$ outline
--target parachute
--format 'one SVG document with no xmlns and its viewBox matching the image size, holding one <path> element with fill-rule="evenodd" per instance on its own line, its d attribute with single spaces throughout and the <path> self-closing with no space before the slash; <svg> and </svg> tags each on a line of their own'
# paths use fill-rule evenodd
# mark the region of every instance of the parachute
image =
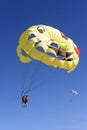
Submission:
<svg viewBox="0 0 87 130">
<path fill-rule="evenodd" d="M 71 91 L 70 89 L 70 93 L 74 95 L 74 96 L 78 95 L 78 92 L 77 91 L 72 89 Z"/>
<path fill-rule="evenodd" d="M 36 26 L 32 26 L 22 33 L 20 37 L 18 46 L 17 47 L 17 54 L 19 57 L 21 62 L 26 63 L 27 63 L 33 60 L 37 60 L 43 63 L 56 68 L 59 68 L 67 70 L 69 72 L 73 71 L 76 67 L 79 61 L 80 52 L 76 45 L 75 44 L 71 39 L 67 37 L 60 31 L 59 30 L 49 26 L 43 25 L 34 25 Z"/>
</svg>

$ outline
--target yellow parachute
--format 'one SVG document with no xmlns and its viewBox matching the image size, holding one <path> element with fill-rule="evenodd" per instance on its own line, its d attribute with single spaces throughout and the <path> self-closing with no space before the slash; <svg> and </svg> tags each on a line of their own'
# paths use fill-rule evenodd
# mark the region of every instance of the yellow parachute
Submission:
<svg viewBox="0 0 87 130">
<path fill-rule="evenodd" d="M 41 25 L 37 25 L 29 28 L 24 32 L 22 34 L 20 37 L 19 41 L 19 45 L 17 47 L 17 54 L 19 57 L 21 62 L 27 63 L 31 61 L 32 59 L 40 61 L 43 63 L 56 68 L 60 68 L 65 69 L 69 72 L 73 71 L 76 67 L 79 61 L 79 58 L 80 52 L 77 47 L 72 40 L 64 35 L 63 33 L 56 29 L 49 26 Z M 24 55 L 23 53 L 24 52 L 28 55 Z M 38 49 L 39 48 L 41 49 Z"/>
</svg>

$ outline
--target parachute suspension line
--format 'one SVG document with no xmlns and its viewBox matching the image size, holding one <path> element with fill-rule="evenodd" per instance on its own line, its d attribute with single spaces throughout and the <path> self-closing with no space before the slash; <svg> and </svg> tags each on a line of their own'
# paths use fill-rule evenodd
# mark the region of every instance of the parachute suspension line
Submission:
<svg viewBox="0 0 87 130">
<path fill-rule="evenodd" d="M 21 90 L 21 95 L 25 95 L 27 93 L 26 88 L 26 84 L 29 71 L 28 70 L 28 66 L 31 71 L 31 64 L 27 64 L 29 63 L 25 64 L 23 75 L 23 79 L 22 82 L 23 80 Z"/>
<path fill-rule="evenodd" d="M 37 71 L 36 69 L 36 73 L 35 76 L 32 82 L 31 85 L 28 90 L 29 90 L 29 92 L 33 90 L 33 89 L 37 87 L 34 85 L 33 86 L 33 81 L 34 81 L 35 84 L 38 79 L 41 73 L 42 67 L 40 62 L 40 66 L 39 64 Z M 38 72 L 38 73 L 37 74 L 37 72 Z M 40 84 L 40 81 L 39 82 Z"/>
<path fill-rule="evenodd" d="M 21 90 L 21 95 L 24 95 L 25 93 L 25 88 L 26 80 L 27 76 L 28 64 L 25 64 L 24 69 L 23 75 L 23 79 L 22 82 L 23 80 Z"/>
<path fill-rule="evenodd" d="M 22 95 L 24 95 L 28 93 L 29 92 L 30 92 L 35 89 L 41 86 L 41 85 L 45 85 L 47 83 L 48 79 L 48 77 L 43 81 L 35 82 L 39 80 L 36 79 L 38 79 L 42 71 L 43 71 L 45 70 L 41 68 L 43 67 L 42 63 L 38 62 L 36 62 L 36 65 L 34 62 L 35 66 L 35 67 L 32 68 L 32 64 L 30 63 L 31 64 L 26 64 L 24 71 L 24 76 L 22 88 Z M 30 76 L 29 79 L 30 77 L 30 82 L 28 79 L 28 83 L 27 81 L 28 75 L 29 72 Z M 52 73 L 56 70 L 54 69 L 50 70 L 52 71 Z M 33 73 L 31 73 L 31 71 L 33 68 Z M 26 85 L 26 81 L 28 84 L 29 85 Z M 33 83 L 38 83 L 36 85 Z M 28 69 L 29 67 L 29 71 Z M 51 76 L 50 74 L 49 76 Z"/>
<path fill-rule="evenodd" d="M 49 81 L 47 80 L 51 78 L 49 77 L 50 78 L 46 77 L 45 75 L 46 79 L 41 81 L 42 82 L 38 82 L 38 84 L 30 89 L 29 91 L 31 92 L 31 91 L 40 87 L 41 86 L 43 86 Z M 55 73 L 56 69 L 55 68 L 51 70 L 53 72 L 51 72 L 53 76 L 53 73 Z M 37 78 L 38 80 L 38 78 L 40 74 L 39 74 Z M 52 75 L 49 74 L 50 77 Z M 42 72 L 40 71 L 39 71 L 40 73 Z M 40 68 L 42 71 L 41 67 Z M 43 71 L 44 71 L 44 70 L 43 69 Z M 50 70 L 49 69 L 49 71 L 50 71 Z M 49 72 L 48 71 L 48 73 L 49 73 Z"/>
<path fill-rule="evenodd" d="M 35 63 L 36 68 L 32 68 L 36 70 L 32 73 L 31 74 L 31 78 L 30 76 L 31 80 L 25 90 L 26 93 L 30 92 L 31 89 L 34 83 L 36 82 L 37 76 L 39 76 L 40 71 L 39 70 L 40 67 L 41 69 L 40 65 L 41 65 L 38 61 L 36 65 Z M 31 69 L 30 70 L 31 72 Z"/>
<path fill-rule="evenodd" d="M 37 87 L 34 88 L 36 88 L 40 86 L 41 85 L 45 86 L 44 85 L 48 82 L 48 78 L 49 80 L 53 74 L 54 72 L 55 74 L 55 71 L 57 70 L 53 69 L 51 71 L 52 74 L 49 74 L 49 78 L 48 76 L 45 80 L 43 80 L 40 82 L 39 83 Z M 34 89 L 33 87 L 31 91 Z M 49 72 L 48 71 L 48 73 L 49 73 Z M 45 77 L 46 77 L 46 76 L 45 75 Z"/>
</svg>

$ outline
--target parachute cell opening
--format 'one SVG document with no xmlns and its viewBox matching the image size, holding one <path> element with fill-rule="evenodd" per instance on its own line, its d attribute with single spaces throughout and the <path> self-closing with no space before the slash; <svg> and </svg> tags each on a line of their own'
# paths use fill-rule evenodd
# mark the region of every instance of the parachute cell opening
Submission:
<svg viewBox="0 0 87 130">
<path fill-rule="evenodd" d="M 37 50 L 41 52 L 44 52 L 44 49 L 41 47 L 36 47 Z"/>
<path fill-rule="evenodd" d="M 55 56 L 53 53 L 50 52 L 46 53 L 46 54 L 52 57 L 56 57 Z"/>
<path fill-rule="evenodd" d="M 30 34 L 32 35 L 28 36 L 28 40 L 30 40 L 35 37 L 36 37 L 35 34 Z"/>
</svg>

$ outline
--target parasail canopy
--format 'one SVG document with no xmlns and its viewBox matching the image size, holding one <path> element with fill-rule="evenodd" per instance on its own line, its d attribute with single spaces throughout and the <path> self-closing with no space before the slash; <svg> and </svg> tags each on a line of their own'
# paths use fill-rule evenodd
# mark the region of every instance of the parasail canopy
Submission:
<svg viewBox="0 0 87 130">
<path fill-rule="evenodd" d="M 21 34 L 19 41 L 19 43 L 17 47 L 17 54 L 19 57 L 21 62 L 26 63 L 27 63 L 33 60 L 37 60 L 43 63 L 56 68 L 59 68 L 67 70 L 69 72 L 73 71 L 76 67 L 79 61 L 79 58 L 80 52 L 76 45 L 75 44 L 71 39 L 67 37 L 60 31 L 59 30 L 49 26 L 41 25 L 37 25 L 29 28 Z"/>
</svg>

